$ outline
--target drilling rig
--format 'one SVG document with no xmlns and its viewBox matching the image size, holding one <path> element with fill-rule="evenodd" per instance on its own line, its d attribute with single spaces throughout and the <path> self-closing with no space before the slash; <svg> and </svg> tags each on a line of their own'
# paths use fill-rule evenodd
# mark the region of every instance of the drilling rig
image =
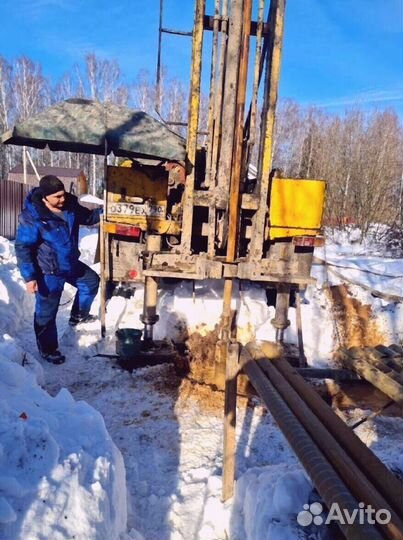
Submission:
<svg viewBox="0 0 403 540">
<path fill-rule="evenodd" d="M 213 14 L 206 13 L 206 0 L 196 0 L 193 31 L 188 33 L 163 28 L 163 0 L 160 0 L 160 16 L 157 79 L 157 103 L 161 92 L 161 38 L 164 32 L 192 36 L 192 54 L 185 157 L 160 161 L 136 160 L 130 168 L 108 166 L 106 176 L 106 200 L 101 251 L 104 263 L 103 282 L 102 325 L 105 329 L 105 300 L 108 281 L 144 282 L 144 307 L 141 319 L 144 325 L 144 343 L 153 346 L 153 326 L 158 320 L 157 291 L 160 278 L 195 280 L 212 279 L 225 280 L 221 332 L 224 356 L 230 342 L 231 300 L 234 280 L 246 280 L 258 283 L 270 291 L 275 299 L 275 315 L 272 322 L 276 330 L 276 340 L 282 342 L 289 323 L 288 314 L 291 293 L 304 287 L 312 280 L 310 275 L 314 246 L 319 243 L 325 191 L 324 180 L 286 178 L 272 167 L 275 115 L 278 92 L 284 26 L 285 0 L 215 0 Z M 200 134 L 202 71 L 209 76 L 209 95 L 207 133 Z M 203 64 L 206 33 L 210 33 L 211 59 Z M 257 20 L 252 20 L 252 13 L 256 13 Z"/>
</svg>

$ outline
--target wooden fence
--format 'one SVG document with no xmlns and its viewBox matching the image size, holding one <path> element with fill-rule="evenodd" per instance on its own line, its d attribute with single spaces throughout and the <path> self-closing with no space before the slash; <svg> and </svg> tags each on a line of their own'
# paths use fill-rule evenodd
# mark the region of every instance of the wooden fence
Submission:
<svg viewBox="0 0 403 540">
<path fill-rule="evenodd" d="M 10 181 L 0 181 L 0 235 L 10 240 L 14 240 L 18 223 L 18 217 L 23 207 L 25 198 L 29 192 L 34 186 Z"/>
</svg>

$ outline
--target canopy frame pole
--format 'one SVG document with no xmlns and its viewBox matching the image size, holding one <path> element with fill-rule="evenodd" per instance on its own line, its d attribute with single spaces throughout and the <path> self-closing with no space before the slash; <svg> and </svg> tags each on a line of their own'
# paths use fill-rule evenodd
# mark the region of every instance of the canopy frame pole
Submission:
<svg viewBox="0 0 403 540">
<path fill-rule="evenodd" d="M 22 148 L 22 153 L 23 171 L 23 183 L 26 184 L 27 184 L 27 173 L 26 154 L 26 148 L 24 145 Z"/>
<path fill-rule="evenodd" d="M 28 150 L 25 150 L 27 156 L 35 174 L 38 181 L 39 183 L 40 179 L 40 176 L 34 163 Z"/>
</svg>

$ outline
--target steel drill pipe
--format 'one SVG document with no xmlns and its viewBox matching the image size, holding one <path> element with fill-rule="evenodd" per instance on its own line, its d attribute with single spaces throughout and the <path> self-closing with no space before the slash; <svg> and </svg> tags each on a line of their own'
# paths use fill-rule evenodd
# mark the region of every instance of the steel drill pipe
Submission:
<svg viewBox="0 0 403 540">
<path fill-rule="evenodd" d="M 243 139 L 244 127 L 243 123 L 245 106 L 247 83 L 248 70 L 250 30 L 252 7 L 252 0 L 245 0 L 243 11 L 243 23 L 240 60 L 238 79 L 238 86 L 235 121 L 235 137 L 233 151 L 230 190 L 229 213 L 229 226 L 227 250 L 227 262 L 234 262 L 237 252 L 237 247 L 240 207 L 239 195 L 240 193 L 241 169 L 243 154 Z"/>
<path fill-rule="evenodd" d="M 351 512 L 358 508 L 358 503 L 334 469 L 329 463 L 312 439 L 298 421 L 268 379 L 266 378 L 247 348 L 243 348 L 240 357 L 241 366 L 270 412 L 320 494 L 326 505 L 330 508 L 333 503 L 337 503 L 341 507 Z M 360 525 L 356 523 L 349 525 L 340 523 L 339 526 L 345 536 L 349 540 L 382 540 L 382 536 L 375 528 L 369 525 Z"/>
<path fill-rule="evenodd" d="M 222 133 L 222 120 L 223 98 L 225 79 L 225 73 L 226 59 L 228 40 L 228 0 L 223 0 L 221 14 L 222 21 L 220 41 L 220 53 L 218 66 L 217 83 L 217 87 L 215 91 L 214 104 L 214 126 L 211 161 L 210 184 L 210 189 L 213 193 L 213 197 L 211 197 L 209 208 L 208 223 L 208 256 L 214 256 L 215 252 L 216 222 L 215 190 L 217 183 L 217 172 L 221 137 Z"/>
<path fill-rule="evenodd" d="M 286 0 L 271 0 L 269 14 L 270 33 L 268 38 L 266 66 L 265 87 L 264 92 L 265 98 L 262 116 L 261 139 L 260 138 L 258 175 L 259 185 L 259 207 L 253 219 L 252 234 L 250 245 L 250 253 L 248 259 L 258 261 L 264 256 L 263 248 L 265 236 L 270 177 L 272 168 L 272 159 L 275 121 L 275 112 L 277 103 L 283 39 L 285 10 Z"/>
<path fill-rule="evenodd" d="M 219 162 L 217 173 L 216 198 L 216 202 L 220 208 L 226 209 L 228 207 L 234 145 L 234 141 L 236 134 L 236 108 L 238 100 L 238 79 L 240 64 L 243 22 L 243 0 L 232 0 L 230 13 L 227 51 L 226 56 L 226 63 L 222 109 L 222 126 L 223 126 L 220 149 Z"/>
<path fill-rule="evenodd" d="M 344 448 L 355 462 L 359 464 L 364 473 L 399 515 L 403 519 L 403 483 L 396 478 L 391 472 L 343 421 L 333 411 L 316 392 L 290 364 L 285 359 L 279 359 L 272 363 L 280 372 L 320 420 L 326 426 L 333 436 Z"/>
<path fill-rule="evenodd" d="M 257 348 L 252 353 L 259 365 L 267 375 L 274 386 L 294 414 L 335 469 L 352 493 L 360 502 L 364 502 L 366 506 L 371 506 L 377 510 L 384 509 L 391 513 L 391 521 L 384 526 L 385 534 L 392 540 L 403 540 L 403 523 L 386 500 L 384 499 L 340 445 L 281 374 L 267 359 L 260 359 L 262 352 Z"/>
<path fill-rule="evenodd" d="M 344 369 L 322 368 L 298 367 L 296 369 L 298 374 L 305 378 L 320 379 L 332 379 L 338 382 L 348 381 L 352 381 L 368 384 L 356 374 L 348 370 Z"/>
<path fill-rule="evenodd" d="M 214 108 L 215 102 L 215 95 L 217 84 L 217 66 L 218 44 L 219 31 L 220 13 L 220 0 L 215 0 L 214 7 L 213 30 L 213 37 L 212 54 L 210 74 L 209 105 L 208 112 L 207 130 L 208 134 L 207 138 L 206 159 L 206 171 L 204 183 L 205 187 L 210 187 L 211 175 L 212 145 L 214 138 L 214 122 L 215 112 Z"/>
<path fill-rule="evenodd" d="M 235 55 L 235 44 L 239 42 L 234 37 L 234 44 L 230 40 L 228 52 L 233 62 L 232 70 L 237 67 L 238 78 L 236 88 L 235 114 L 234 117 L 234 136 L 233 145 L 231 149 L 233 155 L 230 161 L 231 171 L 229 178 L 230 185 L 229 198 L 229 211 L 227 251 L 226 256 L 227 262 L 234 262 L 236 255 L 238 226 L 239 216 L 239 196 L 242 153 L 243 121 L 246 92 L 246 90 L 249 49 L 249 35 L 251 18 L 252 0 L 246 0 L 243 6 L 241 2 L 242 12 L 242 21 L 239 47 L 239 51 Z M 230 325 L 230 316 L 233 283 L 232 285 L 232 279 L 225 279 L 224 289 L 223 325 Z M 234 0 L 233 7 L 238 8 L 238 2 Z M 229 337 L 229 328 L 225 329 Z M 222 339 L 226 340 L 224 334 Z M 238 18 L 240 14 L 236 13 Z"/>
<path fill-rule="evenodd" d="M 144 341 L 148 343 L 153 342 L 153 325 L 160 319 L 157 313 L 158 293 L 158 282 L 157 278 L 148 276 L 145 278 L 144 291 L 143 312 L 140 318 L 145 326 L 144 331 Z M 148 234 L 146 244 L 146 248 L 148 253 L 148 257 L 152 258 L 152 253 L 161 251 L 161 236 Z"/>
</svg>

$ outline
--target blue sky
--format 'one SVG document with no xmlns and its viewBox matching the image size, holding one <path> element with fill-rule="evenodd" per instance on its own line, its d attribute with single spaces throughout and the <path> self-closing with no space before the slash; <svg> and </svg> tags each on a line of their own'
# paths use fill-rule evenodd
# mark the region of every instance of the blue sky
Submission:
<svg viewBox="0 0 403 540">
<path fill-rule="evenodd" d="M 374 107 L 380 108 L 393 107 L 403 116 L 403 0 L 287 0 L 287 7 L 280 96 L 293 99 L 304 105 L 319 105 L 330 111 L 338 112 L 349 106 Z M 88 52 L 94 52 L 101 57 L 118 60 L 128 81 L 133 80 L 140 69 L 148 69 L 154 76 L 156 61 L 157 29 L 160 0 L 0 0 L 0 53 L 9 60 L 23 54 L 42 63 L 44 74 L 55 82 Z M 165 36 L 163 62 L 167 66 L 169 74 L 185 81 L 189 80 L 190 39 Z M 193 0 L 165 0 L 165 26 L 187 30 L 191 30 L 193 14 Z"/>
</svg>

